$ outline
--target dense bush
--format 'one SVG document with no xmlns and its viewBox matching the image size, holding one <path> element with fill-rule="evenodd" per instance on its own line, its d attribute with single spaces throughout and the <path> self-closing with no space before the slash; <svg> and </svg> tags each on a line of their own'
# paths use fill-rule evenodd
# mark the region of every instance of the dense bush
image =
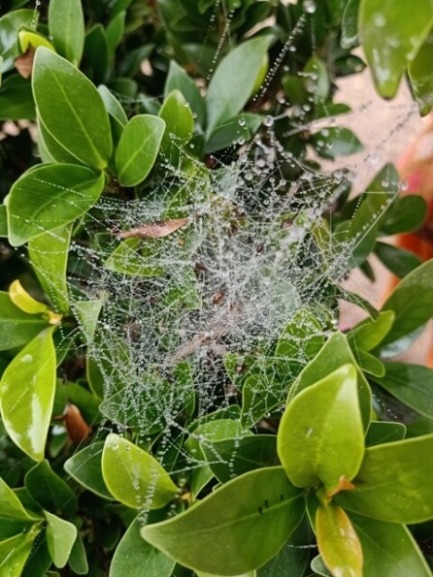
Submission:
<svg viewBox="0 0 433 577">
<path fill-rule="evenodd" d="M 45 3 L 8 0 L 0 8 L 0 48 L 3 76 L 0 88 L 0 117 L 4 123 L 0 148 L 1 184 L 0 359 L 1 381 L 0 576 L 79 575 L 122 577 L 206 577 L 220 575 L 252 577 L 409 577 L 431 576 L 433 525 L 433 370 L 394 359 L 414 341 L 433 313 L 433 265 L 387 243 L 386 236 L 418 230 L 426 216 L 426 202 L 416 195 L 401 197 L 398 172 L 386 164 L 362 194 L 353 196 L 348 171 L 327 172 L 319 163 L 362 150 L 361 141 L 338 120 L 350 107 L 334 101 L 339 77 L 355 74 L 366 66 L 355 50 L 360 40 L 380 94 L 392 99 L 404 74 L 424 115 L 432 108 L 431 36 L 433 9 L 430 0 L 418 0 L 417 5 L 379 0 L 307 0 L 290 3 L 276 0 L 52 0 Z M 341 283 L 357 266 L 370 278 L 375 276 L 368 259 L 373 252 L 401 280 L 380 311 Z M 366 319 L 346 331 L 338 330 L 340 299 L 364 309 Z"/>
</svg>

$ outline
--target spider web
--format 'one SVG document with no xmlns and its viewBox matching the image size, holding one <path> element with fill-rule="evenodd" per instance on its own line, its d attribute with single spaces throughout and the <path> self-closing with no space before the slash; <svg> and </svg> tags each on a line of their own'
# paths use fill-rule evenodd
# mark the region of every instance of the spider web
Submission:
<svg viewBox="0 0 433 577">
<path fill-rule="evenodd" d="M 388 143 L 416 116 L 415 106 L 406 103 L 394 107 L 398 118 L 371 142 L 364 153 L 353 160 L 318 170 L 309 160 L 301 162 L 281 145 L 277 128 L 280 117 L 267 116 L 253 141 L 246 144 L 240 136 L 235 154 L 219 157 L 211 171 L 204 170 L 192 147 L 178 149 L 182 171 L 160 158 L 154 177 L 145 183 L 139 199 L 120 199 L 106 194 L 80 224 L 85 233 L 71 243 L 68 281 L 73 312 L 84 301 L 101 301 L 102 307 L 94 335 L 88 338 L 86 324 L 79 326 L 82 335 L 82 352 L 88 359 L 87 376 L 102 397 L 100 430 L 132 431 L 140 444 L 157 446 L 157 456 L 165 465 L 177 449 L 184 454 L 172 472 L 180 484 L 191 482 L 191 471 L 201 471 L 208 463 L 201 450 L 215 450 L 211 440 L 199 430 L 211 412 L 237 420 L 239 427 L 227 434 L 241 439 L 255 420 L 256 406 L 250 403 L 241 416 L 237 406 L 241 400 L 240 383 L 246 366 L 259 380 L 257 391 L 267 397 L 262 411 L 264 419 L 281 410 L 295 372 L 278 374 L 276 347 L 283 329 L 303 310 L 311 310 L 318 321 L 300 320 L 300 352 L 303 329 L 307 339 L 323 337 L 338 326 L 340 310 L 335 307 L 337 288 L 346 280 L 351 267 L 351 255 L 360 237 L 339 245 L 324 241 L 318 250 L 317 235 L 324 235 L 332 216 L 332 207 L 346 187 L 356 180 L 356 188 L 366 184 L 367 174 L 379 168 Z M 130 232 L 146 225 L 177 220 L 184 224 L 163 238 L 139 238 Z M 301 26 L 306 24 L 306 17 L 285 45 L 278 59 L 274 62 L 256 98 L 265 94 Z M 303 123 L 300 110 L 299 132 L 341 123 L 334 119 Z M 361 115 L 370 116 L 373 105 L 367 102 L 343 120 L 358 123 Z M 201 449 L 179 449 L 178 440 L 183 434 L 200 444 Z M 308 359 L 295 353 L 287 360 L 302 366 Z M 138 101 L 121 97 L 125 109 L 134 109 Z M 326 317 L 323 306 L 334 306 L 332 317 Z M 306 15 L 315 8 L 309 0 L 305 4 Z M 226 457 L 215 452 L 215 462 L 225 462 Z M 292 171 L 300 175 L 294 180 L 286 175 Z M 63 332 L 64 342 L 70 342 L 71 334 Z M 229 35 L 230 15 L 223 35 Z M 371 227 L 380 216 L 380 212 L 372 216 Z"/>
</svg>

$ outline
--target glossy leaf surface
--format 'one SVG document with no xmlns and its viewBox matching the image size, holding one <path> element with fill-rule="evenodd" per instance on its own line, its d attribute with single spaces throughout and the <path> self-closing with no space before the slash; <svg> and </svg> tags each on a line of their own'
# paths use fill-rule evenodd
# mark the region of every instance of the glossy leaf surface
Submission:
<svg viewBox="0 0 433 577">
<path fill-rule="evenodd" d="M 0 479 L 0 497 L 1 517 L 6 517 L 18 520 L 26 521 L 30 521 L 33 519 L 37 519 L 39 518 L 28 513 L 15 493 L 6 483 L 1 477 Z"/>
<path fill-rule="evenodd" d="M 51 0 L 48 7 L 49 32 L 57 52 L 75 65 L 79 64 L 83 51 L 85 27 L 81 0 Z"/>
<path fill-rule="evenodd" d="M 73 515 L 77 506 L 77 500 L 74 492 L 64 480 L 53 471 L 48 461 L 44 460 L 28 471 L 25 477 L 25 487 L 31 496 L 42 508 L 57 514 L 62 514 L 68 516 Z"/>
<path fill-rule="evenodd" d="M 101 98 L 97 90 L 90 80 L 73 65 L 66 60 L 45 48 L 39 48 L 36 54 L 32 79 L 34 96 L 42 121 L 52 136 L 62 144 L 73 156 L 92 167 L 103 168 L 107 165 L 112 149 L 112 141 L 108 116 Z"/>
<path fill-rule="evenodd" d="M 54 327 L 46 329 L 33 339 L 12 361 L 5 370 L 1 382 L 0 396 L 1 412 L 4 425 L 9 435 L 16 445 L 22 449 L 30 458 L 39 461 L 43 460 L 46 439 L 50 423 L 55 391 L 56 379 L 56 355 L 52 336 Z"/>
<path fill-rule="evenodd" d="M 138 516 L 128 528 L 117 548 L 112 561 L 110 569 L 109 577 L 142 577 L 144 573 L 148 577 L 171 577 L 175 562 L 160 551 L 141 538 L 140 531 L 142 524 Z"/>
<path fill-rule="evenodd" d="M 8 216 L 9 240 L 13 246 L 20 246 L 32 238 L 65 225 L 73 221 L 85 213 L 97 202 L 103 189 L 105 180 L 103 174 L 96 175 L 91 169 L 81 166 L 69 164 L 53 164 L 39 166 L 28 172 L 15 182 L 11 190 L 8 205 Z"/>
<path fill-rule="evenodd" d="M 263 36 L 246 41 L 234 49 L 221 61 L 212 77 L 208 90 L 206 99 L 208 131 L 213 128 L 237 115 L 242 109 L 251 95 L 255 86 L 256 80 L 260 73 L 267 51 L 270 42 L 268 37 Z"/>
<path fill-rule="evenodd" d="M 291 482 L 298 487 L 310 487 L 323 483 L 328 490 L 336 489 L 342 477 L 350 481 L 357 473 L 361 464 L 364 450 L 364 436 L 358 398 L 356 371 L 352 365 L 345 365 L 320 381 L 301 392 L 290 401 L 281 420 L 277 443 L 280 460 Z"/>
<path fill-rule="evenodd" d="M 193 569 L 217 575 L 239 575 L 263 565 L 279 551 L 301 520 L 304 508 L 302 494 L 289 483 L 283 469 L 279 467 L 272 467 L 250 472 L 231 481 L 185 512 L 167 521 L 145 526 L 141 531 L 141 536 L 153 545 L 182 564 Z M 272 525 L 272 531 L 267 530 Z"/>
<path fill-rule="evenodd" d="M 40 316 L 33 315 L 26 313 L 15 305 L 13 303 L 8 292 L 0 292 L 0 350 L 6 350 L 21 346 L 27 343 L 48 326 L 47 321 Z"/>
<path fill-rule="evenodd" d="M 29 240 L 28 247 L 30 260 L 34 268 L 36 274 L 45 292 L 56 309 L 61 312 L 67 312 L 69 308 L 69 300 L 66 274 L 69 249 L 72 230 L 72 224 L 70 223 L 32 238 Z"/>
<path fill-rule="evenodd" d="M 433 4 L 431 0 L 418 0 L 416 12 L 410 3 L 400 3 L 397 10 L 394 0 L 362 0 L 360 5 L 359 20 L 359 27 L 360 39 L 364 49 L 367 60 L 372 70 L 377 89 L 383 97 L 390 98 L 395 96 L 402 76 L 409 63 L 414 59 L 418 51 L 431 29 L 433 21 Z"/>
<path fill-rule="evenodd" d="M 0 542 L 0 575 L 7 577 L 21 577 L 23 569 L 32 549 L 34 541 L 40 531 L 40 526 L 35 525 L 28 531 Z"/>
<path fill-rule="evenodd" d="M 102 454 L 104 442 L 96 442 L 77 452 L 64 463 L 64 467 L 66 471 L 70 475 L 82 486 L 103 498 L 112 499 L 112 496 L 107 488 L 103 478 L 101 468 Z"/>
<path fill-rule="evenodd" d="M 411 439 L 376 446 L 366 449 L 363 462 L 360 470 L 353 482 L 355 486 L 355 490 L 339 493 L 336 498 L 338 503 L 347 509 L 378 520 L 399 523 L 418 523 L 433 518 L 433 495 L 431 488 L 433 481 L 433 474 L 431 464 L 431 457 L 433 449 L 433 435 L 427 435 Z"/>
<path fill-rule="evenodd" d="M 162 119 L 149 115 L 139 115 L 132 118 L 125 127 L 123 131 L 116 151 L 115 162 L 118 180 L 121 185 L 127 187 L 131 187 L 136 185 L 143 181 L 148 175 L 152 168 L 156 159 L 165 129 L 165 123 Z"/>
<path fill-rule="evenodd" d="M 58 568 L 63 568 L 67 562 L 74 543 L 77 537 L 77 529 L 72 523 L 45 511 L 45 515 L 47 522 L 46 535 L 48 550 L 55 566 Z"/>
<path fill-rule="evenodd" d="M 122 503 L 133 508 L 140 508 L 155 509 L 163 507 L 177 496 L 179 491 L 177 487 L 163 468 L 152 456 L 129 441 L 114 434 L 110 434 L 106 439 L 102 457 L 102 470 L 104 481 L 111 494 Z"/>
<path fill-rule="evenodd" d="M 326 505 L 320 505 L 316 511 L 315 526 L 319 551 L 323 561 L 333 576 L 338 577 L 363 577 L 363 554 L 360 542 L 355 530 L 349 518 L 343 509 L 332 503 Z"/>
</svg>

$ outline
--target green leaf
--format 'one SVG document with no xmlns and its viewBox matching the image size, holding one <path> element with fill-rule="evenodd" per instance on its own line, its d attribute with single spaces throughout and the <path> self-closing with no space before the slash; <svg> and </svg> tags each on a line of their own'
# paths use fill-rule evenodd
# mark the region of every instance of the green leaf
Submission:
<svg viewBox="0 0 433 577">
<path fill-rule="evenodd" d="M 418 103 L 421 115 L 425 116 L 433 109 L 433 72 L 431 67 L 431 63 L 433 58 L 433 38 L 431 33 L 419 50 L 414 60 L 409 65 L 409 77 L 413 93 Z"/>
<path fill-rule="evenodd" d="M 185 144 L 191 139 L 194 129 L 194 118 L 191 109 L 183 95 L 179 90 L 173 90 L 165 99 L 159 113 L 160 118 L 165 122 L 165 129 L 161 144 L 161 152 L 168 157 L 169 162 L 174 163 L 178 162 L 180 149 Z"/>
<path fill-rule="evenodd" d="M 390 330 L 394 320 L 394 313 L 391 311 L 383 311 L 375 318 L 367 318 L 351 329 L 347 336 L 348 343 L 349 343 L 353 351 L 360 349 L 364 351 L 370 351 L 380 344 Z"/>
<path fill-rule="evenodd" d="M 110 568 L 109 577 L 144 577 L 171 577 L 175 562 L 145 541 L 140 536 L 140 528 L 143 523 L 139 515 L 129 527 L 116 549 Z"/>
<path fill-rule="evenodd" d="M 372 379 L 393 396 L 419 413 L 433 419 L 433 369 L 424 366 L 412 364 L 396 362 L 385 362 L 386 374 L 381 378 L 376 377 Z"/>
<path fill-rule="evenodd" d="M 44 450 L 52 413 L 56 382 L 56 356 L 52 336 L 55 326 L 46 329 L 34 338 L 10 363 L 3 374 L 1 382 L 0 396 L 1 412 L 4 425 L 8 434 L 16 445 L 35 461 L 42 461 L 44 457 Z"/>
<path fill-rule="evenodd" d="M 221 483 L 225 483 L 234 477 L 259 468 L 278 464 L 278 458 L 276 448 L 276 436 L 265 434 L 232 439 L 227 439 L 218 441 L 214 441 L 201 444 L 201 448 L 212 471 Z"/>
<path fill-rule="evenodd" d="M 199 89 L 193 80 L 188 75 L 174 60 L 170 60 L 170 65 L 164 89 L 164 97 L 165 97 L 174 90 L 179 90 L 183 95 L 190 106 L 192 111 L 196 115 L 198 123 L 203 127 L 205 120 L 205 101 L 201 94 Z"/>
<path fill-rule="evenodd" d="M 266 564 L 257 570 L 257 577 L 295 577 L 303 577 L 309 562 L 310 556 L 311 530 L 305 515 L 303 520 L 277 555 Z"/>
<path fill-rule="evenodd" d="M 107 27 L 106 32 L 106 36 L 107 42 L 111 55 L 114 55 L 115 50 L 122 40 L 124 35 L 126 11 L 124 10 L 117 13 L 110 21 Z"/>
<path fill-rule="evenodd" d="M 236 116 L 242 109 L 252 94 L 258 77 L 265 60 L 270 41 L 269 37 L 261 36 L 246 41 L 229 52 L 221 61 L 211 79 L 206 97 L 208 133 L 216 126 Z"/>
<path fill-rule="evenodd" d="M 360 541 L 364 556 L 364 575 L 371 577 L 431 577 L 431 571 L 409 530 L 401 524 L 386 523 L 350 513 L 350 517 Z"/>
<path fill-rule="evenodd" d="M 7 207 L 8 213 L 9 241 L 14 246 L 20 246 L 30 239 L 68 224 L 84 214 L 96 203 L 100 196 L 104 186 L 105 179 L 102 173 L 98 175 L 86 167 L 69 164 L 51 164 L 38 166 L 27 172 L 14 183 L 11 190 Z"/>
<path fill-rule="evenodd" d="M 327 66 L 325 62 L 316 56 L 312 56 L 307 62 L 305 66 L 302 74 L 306 91 L 312 95 L 315 102 L 323 102 L 327 100 L 330 90 L 330 80 Z"/>
<path fill-rule="evenodd" d="M 99 315 L 103 305 L 102 299 L 94 299 L 96 300 L 84 301 L 78 301 L 74 303 L 73 310 L 76 317 L 80 325 L 81 330 L 87 343 L 91 343 L 93 341 L 97 325 Z"/>
<path fill-rule="evenodd" d="M 360 0 L 348 0 L 343 14 L 341 38 L 341 44 L 342 48 L 347 49 L 354 48 L 358 43 L 358 19 Z"/>
<path fill-rule="evenodd" d="M 167 521 L 145 526 L 141 531 L 141 536 L 153 545 L 182 564 L 195 570 L 222 575 L 239 575 L 259 567 L 275 556 L 300 522 L 305 508 L 301 492 L 290 484 L 283 469 L 279 467 L 272 467 L 250 472 L 229 482 L 186 511 Z"/>
<path fill-rule="evenodd" d="M 73 572 L 79 575 L 87 575 L 89 571 L 89 566 L 86 553 L 86 550 L 80 533 L 78 533 L 77 537 L 72 547 L 69 558 L 68 563 Z"/>
<path fill-rule="evenodd" d="M 364 460 L 360 470 L 354 481 L 355 489 L 339 493 L 336 497 L 337 502 L 346 509 L 374 519 L 390 522 L 401 523 L 419 523 L 433 518 L 433 493 L 431 489 L 433 481 L 433 473 L 431 465 L 431 457 L 433 449 L 433 434 L 419 437 L 371 447 L 365 450 Z"/>
<path fill-rule="evenodd" d="M 56 309 L 61 312 L 67 312 L 69 308 L 69 304 L 67 280 L 66 276 L 69 248 L 72 230 L 72 225 L 68 224 L 54 229 L 30 239 L 28 244 L 29 258 L 40 283 L 45 292 Z"/>
<path fill-rule="evenodd" d="M 179 489 L 172 481 L 167 473 L 155 458 L 129 441 L 114 434 L 110 434 L 106 439 L 102 457 L 102 472 L 105 484 L 112 495 L 122 503 L 132 508 L 158 509 L 164 506 L 176 497 L 179 493 Z"/>
<path fill-rule="evenodd" d="M 15 305 L 23 311 L 29 314 L 35 314 L 46 313 L 48 309 L 47 305 L 35 299 L 25 290 L 19 279 L 13 281 L 9 287 L 9 294 L 10 298 L 14 305 Z"/>
<path fill-rule="evenodd" d="M 349 363 L 357 366 L 356 360 L 352 352 L 345 335 L 339 332 L 334 332 L 315 357 L 304 369 L 300 374 L 290 389 L 288 397 L 289 401 L 295 397 L 302 390 L 316 383 L 330 374 L 342 366 Z M 366 430 L 370 422 L 371 410 L 371 393 L 369 385 L 362 372 L 359 369 L 357 373 L 358 385 L 358 391 L 360 406 L 364 427 Z"/>
<path fill-rule="evenodd" d="M 260 115 L 248 113 L 243 113 L 217 126 L 210 131 L 207 137 L 204 150 L 207 155 L 231 146 L 241 145 L 250 140 L 263 123 L 263 119 Z"/>
<path fill-rule="evenodd" d="M 17 39 L 20 28 L 31 28 L 37 25 L 38 14 L 32 9 L 23 9 L 19 10 L 9 11 L 0 18 L 0 53 L 2 56 L 2 65 L 0 72 L 6 72 L 14 67 L 14 61 L 20 54 Z"/>
<path fill-rule="evenodd" d="M 39 519 L 39 517 L 29 513 L 23 506 L 21 502 L 12 489 L 8 486 L 4 480 L 0 477 L 0 514 L 2 518 L 11 518 L 15 520 L 30 521 Z"/>
<path fill-rule="evenodd" d="M 77 500 L 75 494 L 68 484 L 52 470 L 48 461 L 44 460 L 36 465 L 26 473 L 24 483 L 27 490 L 31 497 L 44 509 L 67 516 L 71 516 L 76 511 L 77 505 Z"/>
<path fill-rule="evenodd" d="M 413 232 L 420 228 L 427 216 L 427 203 L 421 196 L 415 195 L 409 195 L 396 199 L 387 213 L 385 218 L 380 224 L 380 235 L 390 235 Z"/>
<path fill-rule="evenodd" d="M 422 260 L 411 252 L 394 246 L 390 244 L 379 242 L 377 242 L 374 249 L 374 252 L 381 262 L 395 275 L 400 278 L 404 278 L 415 269 L 422 264 Z"/>
<path fill-rule="evenodd" d="M 375 356 L 363 350 L 355 351 L 355 354 L 359 368 L 364 372 L 375 377 L 382 377 L 385 373 L 385 368 L 381 360 Z"/>
<path fill-rule="evenodd" d="M 128 120 L 126 113 L 120 102 L 106 86 L 100 85 L 98 89 L 107 111 L 111 117 L 115 119 L 118 124 L 123 127 L 127 124 Z"/>
<path fill-rule="evenodd" d="M 9 293 L 5 292 L 0 292 L 0 350 L 6 350 L 22 346 L 27 343 L 48 326 L 48 322 L 40 316 L 33 315 L 26 313 L 12 303 Z"/>
<path fill-rule="evenodd" d="M 433 315 L 433 258 L 416 269 L 404 278 L 400 282 L 383 305 L 382 310 L 392 310 L 395 314 L 395 319 L 392 328 L 380 345 L 381 349 L 387 344 L 386 353 L 392 353 L 392 347 L 397 345 L 398 340 L 412 333 L 427 322 Z"/>
<path fill-rule="evenodd" d="M 130 238 L 120 243 L 118 247 L 113 251 L 104 264 L 105 268 L 130 276 L 140 276 L 144 277 L 163 276 L 165 271 L 160 259 L 161 253 L 163 246 L 160 239 L 146 239 Z"/>
<path fill-rule="evenodd" d="M 317 537 L 317 543 L 322 560 L 331 573 L 336 577 L 363 577 L 363 554 L 360 542 L 358 537 L 349 518 L 343 509 L 332 503 L 325 505 L 320 505 L 316 511 L 315 522 L 315 526 Z"/>
<path fill-rule="evenodd" d="M 62 568 L 66 565 L 74 543 L 77 537 L 77 528 L 71 523 L 46 511 L 44 512 L 47 522 L 46 535 L 48 550 L 55 566 L 58 568 Z"/>
<path fill-rule="evenodd" d="M 38 135 L 37 133 L 38 143 L 38 151 L 44 163 L 54 163 L 52 162 L 75 164 L 83 164 L 63 147 L 49 132 L 43 123 L 39 115 L 38 114 L 37 119 Z"/>
<path fill-rule="evenodd" d="M 95 84 L 106 83 L 108 79 L 110 71 L 110 51 L 104 27 L 100 24 L 95 24 L 89 31 L 86 36 L 84 47 L 83 61 L 84 65 L 84 70 L 87 76 L 90 77 Z"/>
<path fill-rule="evenodd" d="M 76 453 L 64 463 L 64 470 L 81 485 L 92 492 L 101 497 L 111 500 L 112 496 L 108 490 L 103 478 L 101 467 L 104 442 L 94 442 Z"/>
<path fill-rule="evenodd" d="M 363 145 L 355 134 L 349 129 L 341 127 L 328 127 L 317 132 L 311 136 L 311 141 L 318 155 L 324 158 L 333 159 L 337 157 L 354 154 L 363 150 Z"/>
<path fill-rule="evenodd" d="M 58 53 L 76 66 L 80 63 L 83 51 L 85 28 L 84 19 L 81 0 L 51 0 L 48 7 L 48 20 L 50 36 Z"/>
<path fill-rule="evenodd" d="M 21 577 L 23 569 L 32 550 L 34 542 L 41 529 L 39 524 L 35 524 L 30 530 L 23 534 L 20 534 L 0 542 L 0 575 L 6 577 Z"/>
<path fill-rule="evenodd" d="M 323 379 L 296 395 L 289 403 L 282 417 L 279 429 L 277 444 L 280 460 L 291 482 L 297 487 L 311 487 L 323 482 L 327 490 L 331 491 L 337 488 L 342 477 L 349 481 L 355 477 L 361 465 L 364 449 L 364 434 L 358 400 L 356 368 L 352 365 L 344 365 Z"/>
<path fill-rule="evenodd" d="M 7 212 L 6 205 L 2 204 L 0 206 L 0 237 L 6 238 L 8 237 L 7 222 Z"/>
<path fill-rule="evenodd" d="M 76 158 L 92 167 L 105 168 L 111 155 L 112 147 L 111 132 L 107 113 L 101 98 L 97 90 L 87 77 L 66 60 L 42 47 L 37 49 L 34 63 L 32 80 L 34 96 L 42 122 L 53 137 Z"/>
<path fill-rule="evenodd" d="M 365 442 L 366 446 L 373 446 L 390 442 L 397 441 L 404 439 L 406 434 L 406 428 L 402 423 L 386 422 L 372 421 L 367 432 Z"/>
<path fill-rule="evenodd" d="M 130 120 L 124 129 L 118 145 L 115 158 L 115 162 L 118 179 L 121 186 L 130 187 L 137 185 L 147 177 L 155 162 L 163 136 L 165 128 L 165 123 L 162 119 L 149 115 L 137 115 Z"/>
<path fill-rule="evenodd" d="M 34 119 L 36 115 L 35 106 L 33 98 L 31 84 L 30 80 L 24 78 L 20 75 L 16 74 L 12 74 L 5 79 L 0 88 L 0 120 L 9 120 Z"/>
<path fill-rule="evenodd" d="M 398 10 L 394 0 L 362 0 L 360 5 L 359 20 L 359 30 L 360 38 L 368 63 L 371 68 L 378 92 L 385 98 L 393 98 L 397 91 L 402 75 L 407 67 L 414 59 L 418 51 L 431 30 L 433 22 L 433 5 L 431 0 L 418 0 L 415 12 L 411 3 L 399 3 Z"/>
</svg>

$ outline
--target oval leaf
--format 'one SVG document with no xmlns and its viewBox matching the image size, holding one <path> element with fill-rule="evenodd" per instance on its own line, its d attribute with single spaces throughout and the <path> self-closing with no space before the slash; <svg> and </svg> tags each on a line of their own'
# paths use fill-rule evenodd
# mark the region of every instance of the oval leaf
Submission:
<svg viewBox="0 0 433 577">
<path fill-rule="evenodd" d="M 354 482 L 355 490 L 339 493 L 336 498 L 344 508 L 378 520 L 407 524 L 422 522 L 433 518 L 433 471 L 431 466 L 433 449 L 433 434 L 420 437 L 376 446 L 366 449 L 363 464 Z"/>
<path fill-rule="evenodd" d="M 77 505 L 77 500 L 74 492 L 65 481 L 52 470 L 48 461 L 44 460 L 32 468 L 25 476 L 25 487 L 30 495 L 43 509 L 47 509 L 53 512 L 70 516 L 75 512 Z"/>
<path fill-rule="evenodd" d="M 85 213 L 97 202 L 104 187 L 104 174 L 96 175 L 91 169 L 81 166 L 69 164 L 41 165 L 26 173 L 14 183 L 10 193 L 8 205 L 8 222 L 10 243 L 14 246 L 20 246 L 30 239 L 73 221 Z"/>
<path fill-rule="evenodd" d="M 137 517 L 131 524 L 116 549 L 110 568 L 109 577 L 145 577 L 171 577 L 175 562 L 145 541 L 140 536 L 140 528 L 142 524 Z"/>
<path fill-rule="evenodd" d="M 363 554 L 360 542 L 355 530 L 349 518 L 343 509 L 332 503 L 326 505 L 320 505 L 316 511 L 315 524 L 318 548 L 324 563 L 334 577 L 363 577 Z"/>
<path fill-rule="evenodd" d="M 92 167 L 105 168 L 111 155 L 112 145 L 110 126 L 107 113 L 102 100 L 96 88 L 85 75 L 80 72 L 73 64 L 45 48 L 37 48 L 34 64 L 32 80 L 34 97 L 43 123 L 52 136 L 65 148 L 78 159 Z"/>
<path fill-rule="evenodd" d="M 122 503 L 133 508 L 157 509 L 162 507 L 168 503 L 179 493 L 179 489 L 172 481 L 164 469 L 151 455 L 127 440 L 111 433 L 106 439 L 102 457 L 102 471 L 105 484 L 113 496 Z"/>
<path fill-rule="evenodd" d="M 30 530 L 0 542 L 0 575 L 10 577 L 21 577 L 23 569 L 32 550 L 34 542 L 41 529 L 39 524 L 35 524 Z"/>
<path fill-rule="evenodd" d="M 290 484 L 283 469 L 279 466 L 250 472 L 229 482 L 190 509 L 170 520 L 144 527 L 141 531 L 141 536 L 150 543 L 182 564 L 195 570 L 218 575 L 240 575 L 259 567 L 275 556 L 300 522 L 304 511 L 304 503 L 301 492 Z"/>
<path fill-rule="evenodd" d="M 48 7 L 48 20 L 50 36 L 58 53 L 64 57 L 75 65 L 79 64 L 83 52 L 85 28 L 81 0 L 50 0 Z"/>
<path fill-rule="evenodd" d="M 1 380 L 0 397 L 1 412 L 4 425 L 8 434 L 16 445 L 35 461 L 41 461 L 44 456 L 45 445 L 51 418 L 56 382 L 56 355 L 52 335 L 55 327 L 50 327 L 42 332 L 29 343 L 12 361 L 6 369 Z"/>
<path fill-rule="evenodd" d="M 150 115 L 139 115 L 132 118 L 125 127 L 122 133 L 117 149 L 115 159 L 115 164 L 119 182 L 122 186 L 129 187 L 135 186 L 141 182 L 147 177 L 155 162 L 165 129 L 165 122 L 160 118 Z"/>
<path fill-rule="evenodd" d="M 102 475 L 101 466 L 102 454 L 104 442 L 95 442 L 76 453 L 64 463 L 64 468 L 68 474 L 76 480 L 79 484 L 101 497 L 108 499 L 113 499 L 106 486 Z"/>
<path fill-rule="evenodd" d="M 25 312 L 29 314 L 37 314 L 44 313 L 48 310 L 48 306 L 34 299 L 24 288 L 19 280 L 14 280 L 9 288 L 9 294 L 12 301 L 16 306 Z"/>
<path fill-rule="evenodd" d="M 230 119 L 238 114 L 251 96 L 256 84 L 256 79 L 260 76 L 261 68 L 267 65 L 266 56 L 270 41 L 269 37 L 261 36 L 246 41 L 229 52 L 220 62 L 210 82 L 206 99 L 208 126 L 208 133 L 216 126 Z"/>
<path fill-rule="evenodd" d="M 77 537 L 77 528 L 71 523 L 45 511 L 45 515 L 47 522 L 46 535 L 48 550 L 55 566 L 60 569 L 65 566 L 68 560 L 74 543 Z"/>
<path fill-rule="evenodd" d="M 358 399 L 356 369 L 351 365 L 345 365 L 297 395 L 288 405 L 281 421 L 277 443 L 279 457 L 291 482 L 298 487 L 312 487 L 322 482 L 330 492 L 338 486 L 342 477 L 350 481 L 357 473 L 361 465 L 364 449 L 364 435 Z"/>
</svg>

